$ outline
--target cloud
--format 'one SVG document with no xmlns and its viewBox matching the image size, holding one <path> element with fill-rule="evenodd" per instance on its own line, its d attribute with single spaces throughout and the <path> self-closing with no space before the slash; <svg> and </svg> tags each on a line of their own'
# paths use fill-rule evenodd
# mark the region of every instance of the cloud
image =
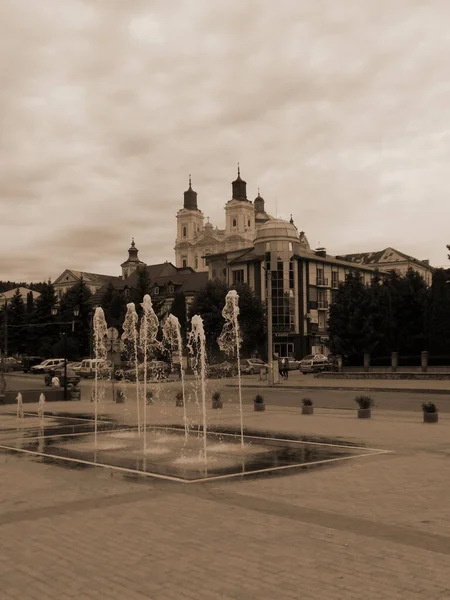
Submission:
<svg viewBox="0 0 450 600">
<path fill-rule="evenodd" d="M 447 224 L 450 213 L 447 193 L 450 117 L 446 109 L 450 100 L 447 25 L 450 7 L 446 0 L 408 0 L 324 1 L 218 0 L 130 1 L 64 0 L 4 0 L 0 5 L 0 229 L 0 279 L 34 280 L 57 276 L 66 267 L 118 275 L 133 235 L 146 263 L 172 260 L 177 214 L 191 172 L 201 208 L 219 227 L 224 223 L 223 206 L 230 196 L 238 160 L 252 199 L 260 186 L 269 212 L 294 216 L 297 225 L 333 253 L 372 250 L 392 246 L 415 255 L 415 248 L 437 265 L 446 262 Z"/>
</svg>

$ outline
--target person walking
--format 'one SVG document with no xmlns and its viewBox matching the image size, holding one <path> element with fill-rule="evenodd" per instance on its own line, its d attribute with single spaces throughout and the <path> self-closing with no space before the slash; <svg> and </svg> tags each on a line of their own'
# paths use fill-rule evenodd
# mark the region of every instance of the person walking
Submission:
<svg viewBox="0 0 450 600">
<path fill-rule="evenodd" d="M 283 358 L 283 375 L 286 380 L 288 379 L 289 365 L 287 357 Z"/>
</svg>

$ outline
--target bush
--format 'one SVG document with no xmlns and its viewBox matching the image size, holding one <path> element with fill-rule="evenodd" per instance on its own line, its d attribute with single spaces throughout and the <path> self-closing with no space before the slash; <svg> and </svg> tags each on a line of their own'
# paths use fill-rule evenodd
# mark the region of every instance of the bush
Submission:
<svg viewBox="0 0 450 600">
<path fill-rule="evenodd" d="M 369 409 L 374 406 L 374 401 L 372 397 L 362 395 L 360 396 L 355 397 L 355 401 L 358 405 L 360 410 L 361 409 Z"/>
<path fill-rule="evenodd" d="M 257 394 L 254 400 L 254 403 L 258 404 L 262 404 L 264 403 L 264 399 L 262 395 L 258 394 L 258 396 Z"/>
<path fill-rule="evenodd" d="M 438 411 L 436 404 L 430 401 L 428 402 L 426 402 L 422 403 L 422 408 L 423 412 L 430 413 L 437 413 Z"/>
<path fill-rule="evenodd" d="M 302 401 L 303 406 L 313 406 L 313 401 L 309 398 L 303 398 Z"/>
</svg>

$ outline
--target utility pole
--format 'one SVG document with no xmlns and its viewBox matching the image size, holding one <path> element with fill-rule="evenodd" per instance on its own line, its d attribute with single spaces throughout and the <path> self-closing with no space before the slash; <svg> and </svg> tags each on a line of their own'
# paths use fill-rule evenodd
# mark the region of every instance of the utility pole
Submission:
<svg viewBox="0 0 450 600">
<path fill-rule="evenodd" d="M 273 333 L 272 310 L 272 273 L 270 268 L 266 270 L 267 290 L 267 324 L 268 338 L 267 342 L 268 362 L 269 367 L 268 372 L 268 382 L 270 387 L 274 384 L 273 361 Z"/>
</svg>

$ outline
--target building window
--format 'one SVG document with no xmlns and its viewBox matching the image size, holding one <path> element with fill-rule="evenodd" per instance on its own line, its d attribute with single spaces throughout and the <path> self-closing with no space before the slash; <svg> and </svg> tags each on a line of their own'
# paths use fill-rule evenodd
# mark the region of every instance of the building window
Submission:
<svg viewBox="0 0 450 600">
<path fill-rule="evenodd" d="M 232 221 L 232 227 L 235 228 L 237 227 L 237 220 L 234 218 Z"/>
<path fill-rule="evenodd" d="M 184 257 L 182 260 L 182 266 L 183 268 L 187 268 L 187 261 Z"/>
<path fill-rule="evenodd" d="M 183 226 L 182 231 L 183 238 L 186 238 L 187 236 L 187 227 L 185 226 Z"/>
<path fill-rule="evenodd" d="M 337 288 L 338 286 L 338 271 L 332 271 L 331 276 L 331 285 L 333 288 Z"/>
<path fill-rule="evenodd" d="M 289 251 L 293 251 L 293 246 L 292 242 L 289 242 Z"/>
<path fill-rule="evenodd" d="M 213 269 L 212 272 L 212 276 L 214 280 L 216 277 L 216 269 Z"/>
<path fill-rule="evenodd" d="M 155 295 L 159 295 L 159 287 L 154 287 L 153 290 L 153 294 Z"/>
<path fill-rule="evenodd" d="M 168 288 L 168 292 L 169 294 L 173 294 L 174 292 L 174 287 L 173 285 L 169 285 Z"/>
<path fill-rule="evenodd" d="M 198 267 L 198 256 L 195 256 L 195 262 L 194 260 L 195 268 L 196 270 Z"/>
<path fill-rule="evenodd" d="M 238 270 L 232 271 L 233 282 L 234 284 L 239 283 L 244 283 L 244 269 L 240 269 Z"/>
<path fill-rule="evenodd" d="M 251 222 L 249 218 L 248 221 L 248 227 L 251 227 Z"/>
</svg>

